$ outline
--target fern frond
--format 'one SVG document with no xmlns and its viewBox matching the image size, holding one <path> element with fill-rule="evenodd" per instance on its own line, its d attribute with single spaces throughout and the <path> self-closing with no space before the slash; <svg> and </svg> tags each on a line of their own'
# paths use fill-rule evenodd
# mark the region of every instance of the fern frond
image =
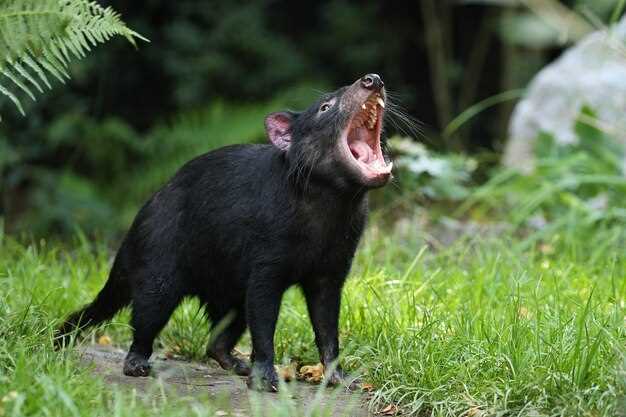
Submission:
<svg viewBox="0 0 626 417">
<path fill-rule="evenodd" d="M 71 59 L 84 57 L 95 46 L 105 42 L 115 36 L 123 36 L 136 47 L 135 39 L 147 40 L 137 33 L 128 28 L 115 11 L 109 7 L 105 8 L 91 0 L 0 0 L 0 96 L 4 95 L 15 104 L 20 112 L 24 114 L 20 100 L 13 90 L 21 91 L 35 100 L 33 89 L 43 93 L 43 86 L 51 89 L 48 74 L 62 82 L 69 77 L 68 66 Z"/>
</svg>

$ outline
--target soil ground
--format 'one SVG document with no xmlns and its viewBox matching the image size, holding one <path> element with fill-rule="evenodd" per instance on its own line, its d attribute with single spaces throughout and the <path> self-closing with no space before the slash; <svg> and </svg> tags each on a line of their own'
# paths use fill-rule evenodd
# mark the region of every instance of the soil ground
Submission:
<svg viewBox="0 0 626 417">
<path fill-rule="evenodd" d="M 145 396 L 164 397 L 171 395 L 186 396 L 198 400 L 206 399 L 222 405 L 224 409 L 215 415 L 228 415 L 244 417 L 261 415 L 266 416 L 274 415 L 272 409 L 281 407 L 284 411 L 286 401 L 291 403 L 291 408 L 298 411 L 298 415 L 307 415 L 314 405 L 321 406 L 325 411 L 322 415 L 337 416 L 362 417 L 375 415 L 368 411 L 362 394 L 348 391 L 344 387 L 332 389 L 297 381 L 287 383 L 287 391 L 278 394 L 250 392 L 246 387 L 245 378 L 233 375 L 221 369 L 217 364 L 192 362 L 166 358 L 161 354 L 155 354 L 152 358 L 153 366 L 151 376 L 145 378 L 129 377 L 122 374 L 122 365 L 126 352 L 120 349 L 108 346 L 93 345 L 84 347 L 81 351 L 81 359 L 86 366 L 91 366 L 95 374 L 101 376 L 107 383 L 136 390 L 138 394 Z"/>
</svg>

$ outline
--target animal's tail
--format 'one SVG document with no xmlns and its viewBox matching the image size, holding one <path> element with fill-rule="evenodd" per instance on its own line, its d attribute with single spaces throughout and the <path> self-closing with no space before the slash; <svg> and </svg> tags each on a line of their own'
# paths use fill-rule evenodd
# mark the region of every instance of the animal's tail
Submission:
<svg viewBox="0 0 626 417">
<path fill-rule="evenodd" d="M 75 331 L 81 331 L 89 327 L 97 325 L 112 318 L 116 313 L 131 302 L 131 294 L 130 287 L 126 279 L 117 274 L 114 267 L 105 285 L 94 300 L 94 301 L 83 308 L 71 314 L 57 330 L 55 337 L 55 345 L 57 349 L 68 345 L 71 339 L 71 333 Z"/>
</svg>

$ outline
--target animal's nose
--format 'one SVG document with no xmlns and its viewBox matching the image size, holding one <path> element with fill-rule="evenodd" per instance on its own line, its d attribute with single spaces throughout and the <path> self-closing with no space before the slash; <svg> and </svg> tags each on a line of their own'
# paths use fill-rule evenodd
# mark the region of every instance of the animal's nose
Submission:
<svg viewBox="0 0 626 417">
<path fill-rule="evenodd" d="M 371 73 L 373 74 L 368 74 L 362 77 L 361 80 L 361 86 L 369 90 L 380 89 L 384 86 L 384 84 L 382 80 L 378 74 L 377 74 Z"/>
</svg>

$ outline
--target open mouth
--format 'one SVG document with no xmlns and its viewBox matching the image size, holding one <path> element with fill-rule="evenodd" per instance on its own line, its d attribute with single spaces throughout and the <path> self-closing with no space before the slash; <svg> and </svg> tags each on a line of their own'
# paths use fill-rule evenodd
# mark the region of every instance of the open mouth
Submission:
<svg viewBox="0 0 626 417">
<path fill-rule="evenodd" d="M 346 144 L 349 151 L 351 162 L 356 165 L 367 181 L 377 181 L 386 180 L 390 175 L 393 164 L 391 163 L 387 164 L 382 153 L 380 139 L 385 102 L 379 92 L 373 92 L 369 96 L 361 105 L 357 112 L 353 116 L 347 129 L 346 140 Z"/>
</svg>

